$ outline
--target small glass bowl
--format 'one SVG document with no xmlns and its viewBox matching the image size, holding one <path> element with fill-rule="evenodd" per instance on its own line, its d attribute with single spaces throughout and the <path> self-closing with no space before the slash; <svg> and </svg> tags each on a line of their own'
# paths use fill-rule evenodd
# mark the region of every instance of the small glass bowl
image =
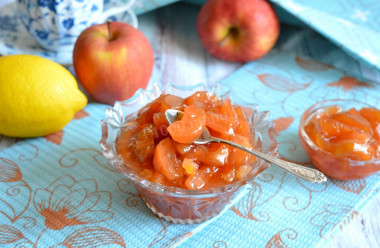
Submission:
<svg viewBox="0 0 380 248">
<path fill-rule="evenodd" d="M 123 164 L 123 161 L 116 151 L 115 145 L 115 141 L 119 134 L 122 127 L 139 109 L 155 99 L 163 93 L 176 95 L 184 98 L 200 90 L 204 90 L 215 93 L 220 96 L 223 97 L 229 94 L 229 89 L 223 89 L 222 86 L 217 86 L 211 89 L 202 84 L 186 87 L 175 85 L 171 85 L 163 92 L 158 85 L 154 85 L 152 90 L 148 91 L 140 90 L 129 100 L 125 102 L 116 102 L 113 109 L 109 108 L 106 111 L 107 119 L 101 121 L 102 135 L 100 142 L 103 154 L 111 163 L 115 167 L 123 174 L 133 182 L 143 200 L 152 211 L 154 213 L 168 221 L 185 224 L 190 224 L 202 222 L 220 213 L 226 206 L 238 193 L 243 186 L 249 183 L 256 177 L 265 170 L 269 168 L 270 164 L 261 160 L 258 161 L 255 169 L 244 179 L 222 187 L 205 189 L 206 190 L 190 190 L 166 186 L 148 181 L 137 175 L 127 166 Z M 250 121 L 252 125 L 256 147 L 263 152 L 274 156 L 278 156 L 277 150 L 278 144 L 275 139 L 274 124 L 268 120 L 269 111 L 259 112 L 257 105 L 251 105 L 253 112 Z"/>
<path fill-rule="evenodd" d="M 306 110 L 301 118 L 299 129 L 299 136 L 300 142 L 315 167 L 325 174 L 332 178 L 342 180 L 359 179 L 370 175 L 380 170 L 380 159 L 375 160 L 363 161 L 354 160 L 336 157 L 330 153 L 323 150 L 314 143 L 305 132 L 304 128 L 312 117 L 318 113 L 322 112 L 327 108 L 334 106 L 339 106 L 344 111 L 354 108 L 359 109 L 366 107 L 374 108 L 374 107 L 362 102 L 354 100 L 347 100 L 336 99 L 332 100 L 326 100 L 313 105 Z"/>
</svg>

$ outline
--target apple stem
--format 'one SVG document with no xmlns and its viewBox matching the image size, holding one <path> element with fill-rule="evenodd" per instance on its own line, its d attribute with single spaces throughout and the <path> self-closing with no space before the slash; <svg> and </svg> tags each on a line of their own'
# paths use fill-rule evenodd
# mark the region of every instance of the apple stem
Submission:
<svg viewBox="0 0 380 248">
<path fill-rule="evenodd" d="M 235 27 L 230 27 L 228 31 L 226 36 L 220 41 L 218 45 L 221 46 L 223 46 L 225 42 L 231 38 L 236 38 L 239 34 L 239 32 L 237 28 Z"/>
<path fill-rule="evenodd" d="M 109 18 L 107 21 L 108 33 L 108 37 L 110 42 L 112 39 L 111 26 L 111 22 L 112 22 Z"/>
</svg>

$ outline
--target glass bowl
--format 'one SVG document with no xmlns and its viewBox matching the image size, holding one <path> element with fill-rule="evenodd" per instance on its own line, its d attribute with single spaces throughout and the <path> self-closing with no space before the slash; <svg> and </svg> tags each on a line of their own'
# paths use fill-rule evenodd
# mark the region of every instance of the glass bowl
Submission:
<svg viewBox="0 0 380 248">
<path fill-rule="evenodd" d="M 311 118 L 318 113 L 322 112 L 325 109 L 333 106 L 337 106 L 341 107 L 343 111 L 349 110 L 351 108 L 361 109 L 363 107 L 367 107 L 374 108 L 374 107 L 362 102 L 354 100 L 347 100 L 336 99 L 332 100 L 326 100 L 313 105 L 306 110 L 301 118 L 299 129 L 299 136 L 300 142 L 315 167 L 330 177 L 341 180 L 359 179 L 370 175 L 380 170 L 380 159 L 365 161 L 353 160 L 346 158 L 339 158 L 330 153 L 323 150 L 316 145 L 305 132 L 304 128 Z"/>
<path fill-rule="evenodd" d="M 229 90 L 221 86 L 217 86 L 211 89 L 202 84 L 184 87 L 176 85 L 171 85 L 164 91 L 160 89 L 158 85 L 154 85 L 150 91 L 139 90 L 130 100 L 123 102 L 116 102 L 113 109 L 107 107 L 106 112 L 107 118 L 101 121 L 102 137 L 100 141 L 103 155 L 110 161 L 112 165 L 133 182 L 145 204 L 156 214 L 163 219 L 177 223 L 188 224 L 198 223 L 206 220 L 220 213 L 226 206 L 238 193 L 243 186 L 249 183 L 256 177 L 270 166 L 270 164 L 261 160 L 258 161 L 254 170 L 245 178 L 222 187 L 212 188 L 201 190 L 190 190 L 166 186 L 148 181 L 137 175 L 127 166 L 123 164 L 123 161 L 116 151 L 115 145 L 115 141 L 118 136 L 123 125 L 126 125 L 126 121 L 134 117 L 135 113 L 141 108 L 158 97 L 163 93 L 176 95 L 184 98 L 200 90 L 205 90 L 216 94 L 223 97 L 229 94 Z M 257 104 L 249 106 L 254 111 L 250 120 L 254 135 L 254 141 L 255 147 L 263 152 L 274 156 L 278 156 L 277 152 L 278 144 L 275 139 L 274 124 L 268 120 L 269 111 L 259 112 Z"/>
</svg>

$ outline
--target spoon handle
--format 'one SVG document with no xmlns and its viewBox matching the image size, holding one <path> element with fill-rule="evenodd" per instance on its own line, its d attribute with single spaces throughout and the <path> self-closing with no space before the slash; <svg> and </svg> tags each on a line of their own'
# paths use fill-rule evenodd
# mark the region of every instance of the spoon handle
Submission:
<svg viewBox="0 0 380 248">
<path fill-rule="evenodd" d="M 277 158 L 255 150 L 251 149 L 230 141 L 214 137 L 211 140 L 211 142 L 224 143 L 229 145 L 247 152 L 266 161 L 276 165 L 287 171 L 291 172 L 293 174 L 311 182 L 317 183 L 321 183 L 327 180 L 326 176 L 321 172 L 315 169 L 310 168 L 306 167 L 293 163 Z"/>
</svg>

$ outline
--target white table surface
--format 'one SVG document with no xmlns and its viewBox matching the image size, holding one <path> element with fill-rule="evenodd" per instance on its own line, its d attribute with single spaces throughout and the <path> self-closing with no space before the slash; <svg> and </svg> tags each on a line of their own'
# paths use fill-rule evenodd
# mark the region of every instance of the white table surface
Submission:
<svg viewBox="0 0 380 248">
<path fill-rule="evenodd" d="M 171 82 L 186 85 L 202 82 L 213 85 L 240 67 L 241 63 L 231 63 L 218 60 L 210 56 L 203 48 L 200 42 L 195 29 L 195 22 L 199 8 L 185 3 L 177 3 L 139 16 L 139 29 L 147 36 L 153 47 L 155 56 L 155 67 L 151 81 L 158 81 L 165 85 Z M 342 69 L 359 78 L 380 82 L 380 72 L 371 70 L 361 63 L 354 60 L 337 47 L 309 28 L 302 28 L 291 26 L 281 25 L 281 35 L 276 45 L 276 49 L 281 49 L 295 52 L 300 55 L 307 56 Z M 380 210 L 380 195 L 371 200 L 371 203 L 343 230 L 342 234 L 331 241 L 328 247 L 380 247 Z M 0 136 L 0 149 L 9 146 L 14 143 L 15 139 Z M 204 247 L 213 247 L 213 241 L 208 244 L 204 244 Z M 0 0 L 0 7 L 4 4 L 6 0 Z M 228 247 L 234 247 L 234 244 L 227 244 Z"/>
</svg>

